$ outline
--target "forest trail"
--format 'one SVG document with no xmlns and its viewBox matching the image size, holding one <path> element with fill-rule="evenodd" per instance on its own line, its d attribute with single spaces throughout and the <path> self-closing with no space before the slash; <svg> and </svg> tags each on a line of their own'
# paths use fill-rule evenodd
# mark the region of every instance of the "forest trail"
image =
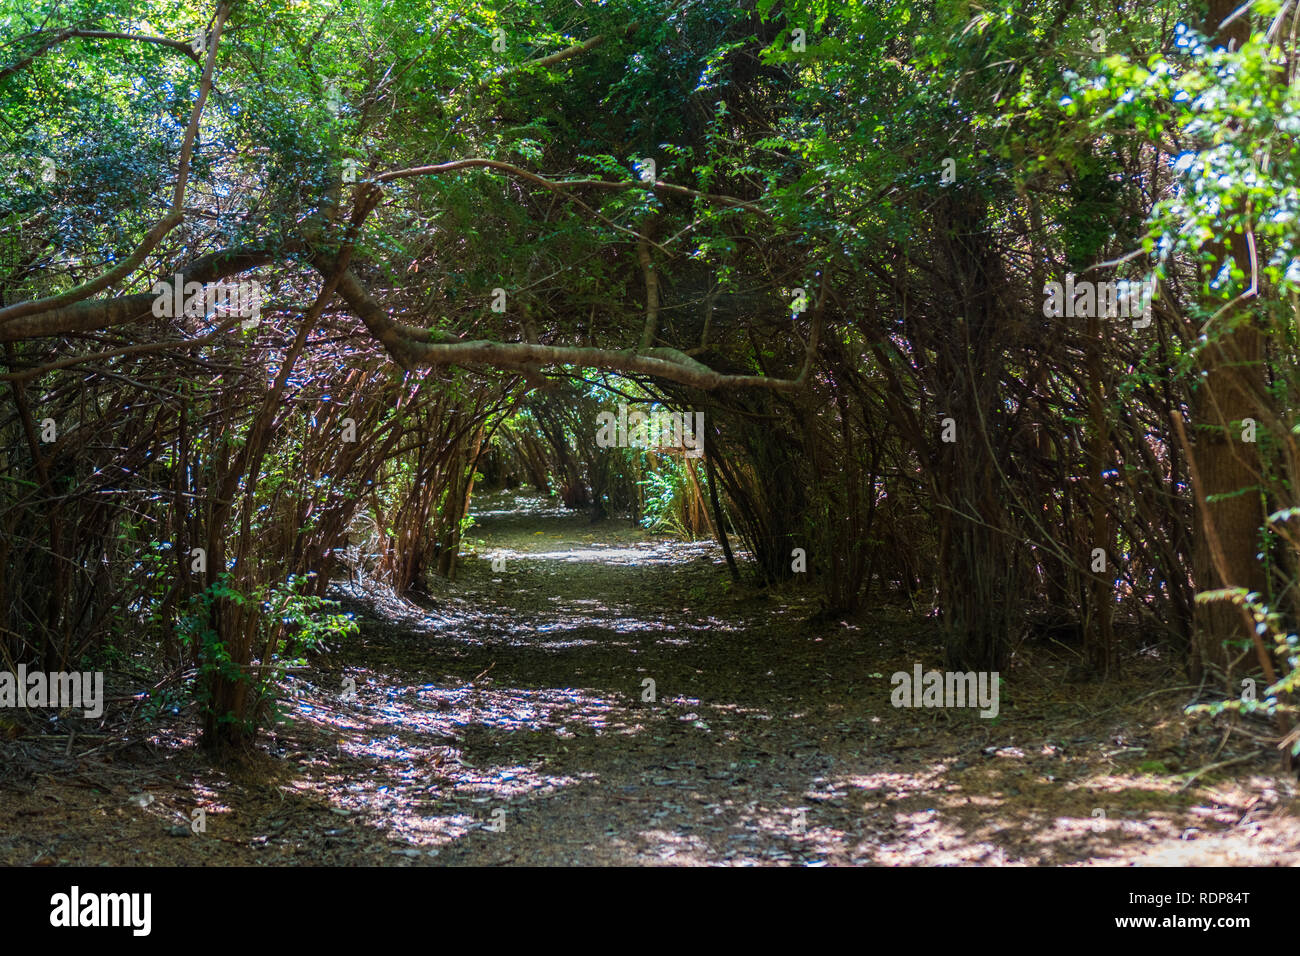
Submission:
<svg viewBox="0 0 1300 956">
<path fill-rule="evenodd" d="M 50 757 L 52 774 L 3 794 L 23 824 L 0 834 L 0 863 L 114 863 L 467 865 L 1220 864 L 1300 861 L 1294 787 L 1267 763 L 1235 768 L 1236 782 L 1202 778 L 1183 791 L 1187 773 L 1210 763 L 1219 738 L 1181 716 L 1182 693 L 1149 694 L 1172 683 L 1161 661 L 1106 685 L 1063 683 L 1067 655 L 1020 654 L 995 721 L 969 711 L 894 709 L 889 701 L 891 672 L 940 666 L 932 626 L 900 611 L 878 611 L 865 622 L 805 623 L 816 609 L 793 592 L 772 596 L 730 584 L 720 548 L 652 536 L 620 520 L 591 525 L 584 516 L 508 495 L 478 502 L 457 582 L 442 582 L 422 603 L 380 601 L 360 588 L 344 605 L 363 616 L 361 635 L 291 680 L 291 723 L 262 738 L 259 754 L 234 769 L 213 769 L 189 744 L 179 723 L 108 761 Z M 207 830 L 184 826 L 202 806 Z"/>
</svg>

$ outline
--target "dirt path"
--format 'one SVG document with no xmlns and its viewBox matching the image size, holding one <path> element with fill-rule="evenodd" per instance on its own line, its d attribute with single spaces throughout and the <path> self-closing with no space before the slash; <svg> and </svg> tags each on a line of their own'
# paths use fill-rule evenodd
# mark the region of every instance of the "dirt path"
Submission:
<svg viewBox="0 0 1300 956">
<path fill-rule="evenodd" d="M 1020 654 L 1007 678 L 996 721 L 970 711 L 894 709 L 890 702 L 890 673 L 940 665 L 933 626 L 901 612 L 877 612 L 867 621 L 804 625 L 816 607 L 796 593 L 772 597 L 731 585 L 718 548 L 654 539 L 622 521 L 589 526 L 583 518 L 507 497 L 483 503 L 467 540 L 481 542 L 458 576 L 418 606 L 361 594 L 349 605 L 366 613 L 362 636 L 297 680 L 292 724 L 266 737 L 259 755 L 235 769 L 213 769 L 190 746 L 188 721 L 163 728 L 146 744 L 81 760 L 52 747 L 26 747 L 27 769 L 4 780 L 0 863 L 402 864 L 581 864 L 1297 864 L 1300 860 L 1295 784 L 1264 757 L 1205 775 L 1183 790 L 1188 773 L 1213 762 L 1223 732 L 1180 715 L 1188 693 L 1151 693 L 1174 683 L 1157 659 L 1133 665 L 1124 683 L 1067 684 L 1065 652 Z M 187 825 L 202 808 L 205 832 Z"/>
</svg>

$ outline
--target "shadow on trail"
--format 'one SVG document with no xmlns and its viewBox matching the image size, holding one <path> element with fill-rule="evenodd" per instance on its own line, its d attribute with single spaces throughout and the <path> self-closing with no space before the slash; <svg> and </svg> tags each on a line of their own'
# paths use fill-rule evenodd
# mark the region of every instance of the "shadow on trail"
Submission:
<svg viewBox="0 0 1300 956">
<path fill-rule="evenodd" d="M 160 728 L 149 741 L 94 764 L 45 752 L 46 770 L 12 783 L 4 799 L 21 825 L 0 830 L 0 863 L 224 865 L 722 864 L 726 865 L 1173 864 L 1300 863 L 1294 787 L 1262 764 L 1244 778 L 1184 786 L 1187 772 L 1210 763 L 1220 735 L 1185 720 L 1178 699 L 1149 693 L 1171 682 L 1160 661 L 1132 661 L 1123 681 L 1068 685 L 1065 656 L 1050 649 L 1022 650 L 1008 671 L 997 720 L 983 720 L 972 710 L 894 709 L 890 697 L 892 672 L 941 663 L 935 623 L 889 608 L 815 627 L 812 586 L 768 594 L 733 585 L 714 544 L 672 542 L 617 521 L 597 525 L 533 499 L 502 497 L 481 502 L 456 582 L 439 581 L 418 605 L 371 587 L 341 584 L 339 597 L 362 618 L 361 635 L 288 681 L 291 722 L 270 732 L 245 767 L 213 767 L 194 747 L 192 724 Z M 197 807 L 207 813 L 207 830 L 195 837 L 185 825 Z"/>
<path fill-rule="evenodd" d="M 1052 732 L 1066 722 L 1011 702 L 997 727 L 970 714 L 895 710 L 890 706 L 888 673 L 934 654 L 934 635 L 917 649 L 918 626 L 904 617 L 880 613 L 868 630 L 845 621 L 813 633 L 803 625 L 813 608 L 787 595 L 780 600 L 732 586 L 715 545 L 666 542 L 614 521 L 593 527 L 582 517 L 525 503 L 484 509 L 469 536 L 482 542 L 458 576 L 398 622 L 369 621 L 336 672 L 356 679 L 356 700 L 300 714 L 303 724 L 341 737 L 335 757 L 306 768 L 317 792 L 339 810 L 384 832 L 398 858 L 430 863 L 617 864 L 656 862 L 753 864 L 1068 863 L 1153 853 L 1186 855 L 1191 796 L 1177 796 L 1168 782 L 1122 775 L 1098 759 L 1091 739 Z M 1238 820 L 1231 809 L 1201 817 L 1200 831 Z"/>
</svg>

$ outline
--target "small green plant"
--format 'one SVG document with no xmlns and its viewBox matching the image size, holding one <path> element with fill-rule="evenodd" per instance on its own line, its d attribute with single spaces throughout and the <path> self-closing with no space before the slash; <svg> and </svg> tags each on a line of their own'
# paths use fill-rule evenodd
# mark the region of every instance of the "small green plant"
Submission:
<svg viewBox="0 0 1300 956">
<path fill-rule="evenodd" d="M 241 679 L 241 670 L 232 660 L 226 645 L 212 625 L 214 604 L 223 599 L 238 605 L 245 604 L 245 596 L 228 586 L 228 575 L 222 573 L 217 580 L 189 599 L 188 606 L 178 622 L 178 633 L 183 643 L 198 663 L 198 678 L 194 684 L 195 700 L 205 714 L 212 710 L 212 688 L 218 677 L 233 681 Z M 238 721 L 233 713 L 217 715 L 218 723 L 229 723 Z"/>
<path fill-rule="evenodd" d="M 645 501 L 644 516 L 640 524 L 652 532 L 667 532 L 686 539 L 690 536 L 682 520 L 686 493 L 685 478 L 681 468 L 672 458 L 666 458 L 661 470 L 648 470 L 645 478 L 639 483 L 645 488 Z"/>
<path fill-rule="evenodd" d="M 1244 692 L 1242 697 L 1209 704 L 1192 705 L 1187 708 L 1186 713 L 1206 713 L 1213 716 L 1229 711 L 1249 714 L 1263 711 L 1269 715 L 1299 713 L 1300 707 L 1280 699 L 1300 689 L 1300 636 L 1285 627 L 1281 615 L 1272 611 L 1263 603 L 1259 594 L 1242 588 L 1228 588 L 1197 594 L 1196 602 L 1227 601 L 1244 609 L 1254 621 L 1256 634 L 1271 641 L 1273 654 L 1284 664 L 1281 677 L 1258 694 L 1253 692 L 1253 682 L 1248 683 L 1249 690 Z M 1300 755 L 1300 734 L 1292 733 L 1290 751 L 1292 756 Z"/>
<path fill-rule="evenodd" d="M 290 576 L 285 582 L 258 588 L 249 596 L 230 586 L 229 576 L 225 574 L 192 598 L 178 625 L 179 634 L 198 661 L 198 677 L 190 686 L 195 701 L 206 715 L 212 712 L 212 687 L 217 679 L 234 682 L 245 678 L 245 668 L 233 660 L 227 644 L 212 626 L 214 602 L 223 600 L 240 607 L 252 605 L 258 608 L 257 641 L 254 646 L 266 649 L 252 690 L 254 703 L 249 712 L 252 716 L 242 719 L 230 712 L 215 715 L 218 723 L 240 723 L 247 734 L 257 730 L 259 724 L 271 724 L 283 717 L 283 709 L 275 705 L 276 689 L 289 667 L 305 665 L 305 654 L 325 648 L 328 641 L 354 635 L 359 629 L 351 614 L 336 613 L 337 601 L 302 593 L 302 584 L 311 577 Z"/>
<path fill-rule="evenodd" d="M 195 678 L 191 674 L 179 685 L 165 688 L 149 696 L 141 705 L 141 715 L 146 723 L 157 723 L 160 718 L 179 715 L 181 711 L 195 695 Z"/>
<path fill-rule="evenodd" d="M 287 709 L 275 704 L 275 690 L 288 668 L 306 665 L 306 654 L 326 649 L 330 640 L 340 640 L 356 634 L 359 629 L 351 613 L 337 613 L 338 601 L 299 592 L 302 584 L 315 575 L 300 577 L 291 575 L 284 584 L 265 589 L 263 603 L 264 621 L 268 627 L 282 627 L 280 642 L 272 641 L 273 650 L 269 661 L 264 661 L 263 677 L 257 692 L 260 705 L 256 713 L 267 713 L 270 723 L 286 719 Z"/>
<path fill-rule="evenodd" d="M 341 639 L 355 635 L 359 630 L 351 613 L 337 613 L 338 601 L 301 593 L 299 589 L 303 582 L 315 576 L 310 574 L 304 577 L 291 575 L 283 585 L 277 585 L 267 588 L 263 608 L 286 628 L 281 656 L 300 658 L 306 653 L 323 649 L 331 639 Z M 301 659 L 291 663 L 304 663 Z"/>
</svg>

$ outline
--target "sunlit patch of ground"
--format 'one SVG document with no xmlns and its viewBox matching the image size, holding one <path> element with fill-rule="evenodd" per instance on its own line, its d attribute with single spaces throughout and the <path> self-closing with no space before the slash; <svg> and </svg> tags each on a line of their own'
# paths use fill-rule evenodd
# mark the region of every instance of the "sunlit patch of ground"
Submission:
<svg viewBox="0 0 1300 956">
<path fill-rule="evenodd" d="M 294 720 L 264 737 L 260 751 L 235 766 L 214 768 L 192 750 L 193 720 L 161 724 L 144 744 L 82 759 L 61 744 L 3 743 L 28 762 L 1 761 L 10 777 L 3 799 L 20 825 L 0 830 L 0 862 L 388 865 L 1107 865 L 1300 864 L 1295 782 L 1263 757 L 1188 783 L 1191 774 L 1222 756 L 1223 727 L 1192 722 L 1180 712 L 1187 692 L 1151 690 L 1175 684 L 1158 658 L 1134 658 L 1121 682 L 1065 685 L 1065 657 L 1051 649 L 1020 654 L 1007 673 L 999 718 L 989 722 L 967 712 L 896 710 L 890 705 L 890 673 L 940 663 L 934 624 L 892 609 L 816 627 L 806 623 L 818 608 L 811 588 L 768 594 L 733 584 L 716 544 L 672 542 L 617 520 L 597 525 L 533 496 L 502 496 L 476 511 L 456 581 L 431 581 L 428 596 L 402 598 L 361 582 L 339 582 L 334 593 L 364 620 L 362 635 L 285 682 L 285 704 Z M 205 830 L 190 826 L 201 809 Z"/>
</svg>

